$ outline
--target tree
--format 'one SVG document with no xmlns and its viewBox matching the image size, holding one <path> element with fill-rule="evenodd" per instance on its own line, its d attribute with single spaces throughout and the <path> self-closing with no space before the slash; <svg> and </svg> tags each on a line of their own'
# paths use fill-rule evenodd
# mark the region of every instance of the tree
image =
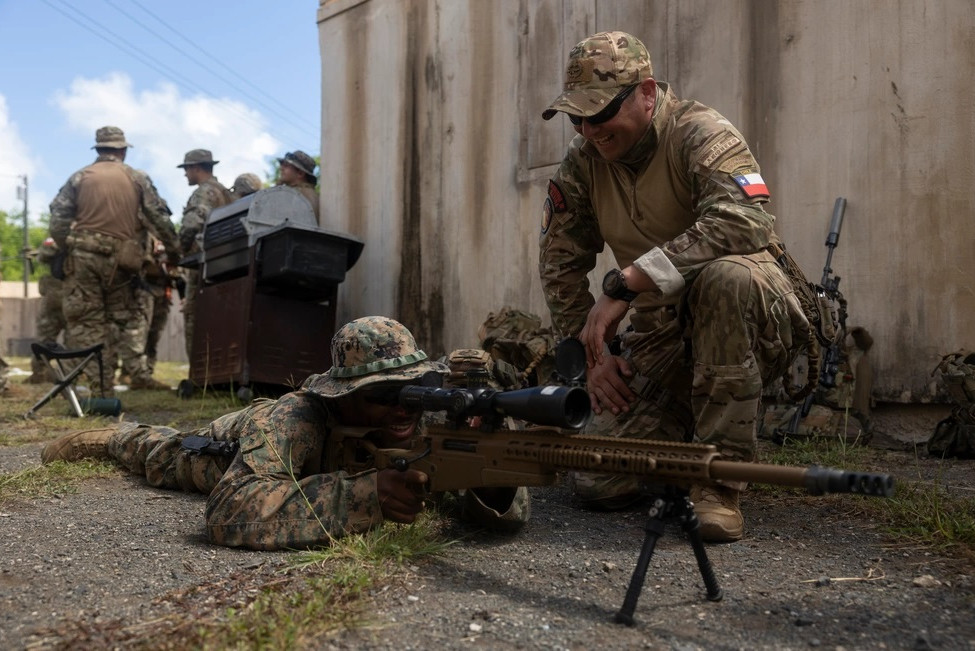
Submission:
<svg viewBox="0 0 975 651">
<path fill-rule="evenodd" d="M 23 221 L 21 215 L 12 216 L 0 209 L 0 272 L 4 281 L 23 280 L 24 276 L 23 249 L 24 240 L 23 233 Z M 28 242 L 30 250 L 36 250 L 48 235 L 48 215 L 42 215 L 41 225 L 32 225 L 28 227 Z M 34 265 L 29 280 L 36 280 L 47 272 L 38 265 Z"/>
</svg>

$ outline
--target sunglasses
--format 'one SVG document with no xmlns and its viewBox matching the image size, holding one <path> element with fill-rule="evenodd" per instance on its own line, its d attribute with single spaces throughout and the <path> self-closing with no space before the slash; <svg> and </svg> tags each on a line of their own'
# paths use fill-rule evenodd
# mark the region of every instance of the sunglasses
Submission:
<svg viewBox="0 0 975 651">
<path fill-rule="evenodd" d="M 596 114 L 590 117 L 585 117 L 569 114 L 567 114 L 571 123 L 575 126 L 581 126 L 583 120 L 587 121 L 590 125 L 596 125 L 604 123 L 612 119 L 616 116 L 625 100 L 639 84 L 629 86 L 616 95 L 606 107 Z"/>
</svg>

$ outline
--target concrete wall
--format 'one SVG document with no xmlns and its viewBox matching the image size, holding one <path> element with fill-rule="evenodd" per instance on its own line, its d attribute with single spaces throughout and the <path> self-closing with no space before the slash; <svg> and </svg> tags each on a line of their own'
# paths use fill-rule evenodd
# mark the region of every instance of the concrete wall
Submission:
<svg viewBox="0 0 975 651">
<path fill-rule="evenodd" d="M 811 279 L 820 279 L 826 252 L 824 242 L 835 197 L 848 199 L 846 218 L 833 266 L 850 305 L 850 324 L 866 326 L 875 337 L 876 398 L 917 402 L 933 396 L 930 372 L 942 353 L 975 345 L 973 174 L 975 170 L 975 48 L 975 6 L 968 0 L 867 1 L 678 0 L 322 0 L 318 15 L 323 76 L 322 209 L 325 226 L 357 235 L 367 242 L 362 258 L 340 289 L 338 322 L 368 314 L 389 314 L 406 322 L 431 354 L 477 343 L 476 330 L 488 312 L 509 304 L 547 316 L 537 276 L 537 232 L 546 183 L 572 134 L 566 120 L 541 121 L 540 110 L 559 93 L 565 56 L 571 46 L 590 32 L 624 28 L 645 40 L 654 62 L 655 77 L 671 82 L 678 94 L 714 106 L 740 127 L 758 157 L 774 197 L 769 209 L 778 216 L 777 229 Z M 604 254 L 593 280 L 615 263 Z"/>
</svg>

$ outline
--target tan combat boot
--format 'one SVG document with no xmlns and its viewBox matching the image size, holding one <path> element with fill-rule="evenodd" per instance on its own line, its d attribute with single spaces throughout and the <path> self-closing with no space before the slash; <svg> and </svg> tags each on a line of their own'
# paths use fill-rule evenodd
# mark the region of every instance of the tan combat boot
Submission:
<svg viewBox="0 0 975 651">
<path fill-rule="evenodd" d="M 72 432 L 62 436 L 49 443 L 42 449 L 41 456 L 43 464 L 47 464 L 57 460 L 68 461 L 76 461 L 87 458 L 107 460 L 111 458 L 107 449 L 108 442 L 112 435 L 116 433 L 117 427 L 105 428 Z"/>
<path fill-rule="evenodd" d="M 740 540 L 743 534 L 744 523 L 739 504 L 740 491 L 721 486 L 695 486 L 691 488 L 690 497 L 699 520 L 702 537 L 705 542 L 731 542 Z"/>
</svg>

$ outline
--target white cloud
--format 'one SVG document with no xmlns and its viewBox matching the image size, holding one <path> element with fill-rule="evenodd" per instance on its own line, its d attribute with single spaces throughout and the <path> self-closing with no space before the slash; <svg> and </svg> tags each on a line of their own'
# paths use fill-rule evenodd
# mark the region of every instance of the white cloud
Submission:
<svg viewBox="0 0 975 651">
<path fill-rule="evenodd" d="M 17 188 L 23 186 L 22 176 L 28 175 L 28 208 L 31 214 L 36 216 L 39 197 L 29 188 L 30 178 L 36 173 L 37 163 L 30 155 L 28 147 L 22 140 L 16 123 L 11 121 L 6 98 L 0 94 L 0 210 L 10 215 L 21 215 L 23 208 L 23 201 L 18 195 Z"/>
<path fill-rule="evenodd" d="M 93 143 L 95 129 L 105 125 L 116 125 L 124 130 L 127 141 L 133 144 L 125 162 L 147 172 L 174 213 L 174 221 L 178 224 L 182 209 L 193 189 L 187 185 L 182 169 L 177 168 L 188 149 L 208 148 L 219 162 L 214 172 L 228 188 L 239 173 L 252 172 L 263 178 L 272 157 L 281 153 L 281 143 L 267 132 L 265 116 L 238 101 L 200 96 L 183 96 L 175 85 L 163 82 L 153 89 L 136 90 L 130 77 L 122 73 L 112 73 L 100 78 L 76 78 L 69 89 L 55 94 L 55 104 L 62 112 L 71 128 L 87 135 Z"/>
</svg>

